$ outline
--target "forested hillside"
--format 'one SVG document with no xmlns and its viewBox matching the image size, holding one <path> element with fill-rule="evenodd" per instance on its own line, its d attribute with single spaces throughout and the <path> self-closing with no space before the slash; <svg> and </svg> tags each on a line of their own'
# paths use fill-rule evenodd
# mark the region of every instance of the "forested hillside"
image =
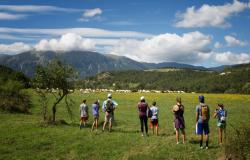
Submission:
<svg viewBox="0 0 250 160">
<path fill-rule="evenodd" d="M 88 78 L 78 83 L 78 87 L 89 88 L 104 88 L 123 89 L 127 89 L 136 90 L 140 89 L 161 90 L 161 91 L 168 90 L 181 90 L 187 92 L 195 92 L 218 93 L 243 93 L 250 94 L 250 64 L 245 64 L 241 65 L 238 65 L 231 67 L 226 68 L 223 72 L 208 71 L 190 70 L 191 69 L 166 70 L 164 73 L 162 70 L 142 71 L 131 71 L 109 72 L 105 72 L 98 75 L 94 77 Z"/>
</svg>

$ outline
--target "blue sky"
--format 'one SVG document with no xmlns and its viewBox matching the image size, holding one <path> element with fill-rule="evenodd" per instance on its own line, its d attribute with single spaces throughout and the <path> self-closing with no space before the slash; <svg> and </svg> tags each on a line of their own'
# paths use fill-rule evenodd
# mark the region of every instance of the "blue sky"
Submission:
<svg viewBox="0 0 250 160">
<path fill-rule="evenodd" d="M 25 1 L 13 0 L 11 1 L 0 1 L 0 53 L 5 54 L 16 54 L 30 50 L 52 50 L 57 51 L 86 50 L 97 51 L 104 54 L 113 54 L 128 57 L 138 61 L 153 62 L 157 62 L 173 61 L 196 65 L 213 66 L 228 64 L 250 63 L 250 36 L 249 32 L 250 20 L 250 2 L 246 0 L 239 1 L 235 0 L 224 1 L 220 0 L 200 0 L 178 1 L 156 0 L 78 0 L 71 1 L 63 0 L 54 1 L 28 0 Z"/>
</svg>

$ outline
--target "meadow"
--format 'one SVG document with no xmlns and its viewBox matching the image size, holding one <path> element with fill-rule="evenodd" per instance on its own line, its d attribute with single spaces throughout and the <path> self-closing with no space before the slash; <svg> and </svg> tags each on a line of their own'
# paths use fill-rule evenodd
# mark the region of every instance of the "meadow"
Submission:
<svg viewBox="0 0 250 160">
<path fill-rule="evenodd" d="M 0 159 L 18 159 L 22 160 L 37 159 L 77 159 L 96 160 L 100 159 L 109 160 L 116 159 L 128 160 L 166 159 L 217 159 L 224 156 L 225 148 L 218 145 L 218 138 L 216 124 L 216 119 L 210 119 L 210 148 L 206 150 L 199 149 L 198 138 L 195 134 L 195 108 L 198 103 L 198 98 L 199 94 L 183 93 L 185 94 L 149 93 L 113 93 L 113 99 L 117 101 L 119 105 L 115 112 L 115 124 L 110 134 L 107 129 L 104 133 L 100 130 L 104 119 L 104 112 L 100 113 L 99 131 L 91 132 L 91 125 L 93 121 L 92 112 L 90 115 L 87 127 L 79 130 L 79 105 L 83 99 L 87 99 L 87 103 L 91 108 L 91 104 L 97 99 L 101 99 L 101 103 L 106 99 L 107 93 L 93 93 L 83 94 L 77 91 L 70 96 L 76 103 L 72 106 L 73 114 L 73 119 L 70 118 L 64 104 L 60 103 L 57 108 L 56 120 L 64 120 L 69 124 L 45 125 L 42 122 L 41 108 L 38 101 L 38 97 L 35 92 L 31 90 L 26 91 L 32 95 L 32 103 L 31 114 L 12 114 L 4 112 L 0 112 Z M 250 95 L 212 94 L 204 94 L 206 103 L 210 106 L 211 114 L 215 109 L 217 103 L 223 103 L 228 111 L 228 116 L 227 137 L 234 137 L 236 133 L 234 128 L 243 127 L 248 127 L 249 123 L 250 105 Z M 151 129 L 148 137 L 141 137 L 138 115 L 136 106 L 139 100 L 141 95 L 145 96 L 146 100 L 150 105 L 155 100 L 160 111 L 159 118 L 159 136 L 152 135 Z M 177 95 L 181 96 L 185 107 L 185 114 L 187 142 L 184 144 L 176 144 L 173 126 L 173 115 L 171 111 L 172 107 L 175 103 L 175 99 Z M 250 158 L 247 152 L 247 158 Z"/>
</svg>

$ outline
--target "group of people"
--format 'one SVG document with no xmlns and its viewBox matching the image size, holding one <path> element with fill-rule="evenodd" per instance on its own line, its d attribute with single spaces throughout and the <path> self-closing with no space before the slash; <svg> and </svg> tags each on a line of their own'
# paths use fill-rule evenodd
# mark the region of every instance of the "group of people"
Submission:
<svg viewBox="0 0 250 160">
<path fill-rule="evenodd" d="M 147 103 L 144 96 L 142 96 L 137 106 L 139 115 L 141 132 L 141 136 L 148 136 L 148 119 L 150 119 L 150 127 L 152 130 L 153 134 L 159 135 L 159 125 L 158 121 L 159 111 L 155 101 L 153 102 L 151 108 Z M 198 98 L 200 103 L 196 107 L 196 134 L 200 135 L 200 139 L 199 143 L 201 149 L 205 148 L 208 149 L 209 135 L 210 130 L 209 129 L 210 111 L 209 107 L 205 102 L 205 97 L 201 95 Z M 185 131 L 184 109 L 184 105 L 182 103 L 181 97 L 176 97 L 176 105 L 174 105 L 172 111 L 174 116 L 174 120 L 173 122 L 176 135 L 176 143 L 180 144 L 179 138 L 180 132 L 182 135 L 182 143 L 185 143 L 186 138 Z M 112 124 L 114 120 L 114 111 L 118 105 L 117 101 L 112 100 L 112 95 L 108 93 L 108 99 L 103 102 L 102 109 L 105 114 L 105 119 L 103 124 L 102 131 L 104 131 L 108 123 L 109 125 L 109 131 L 113 130 L 112 129 Z M 219 136 L 219 142 L 221 146 L 223 139 L 223 132 L 225 135 L 226 122 L 227 112 L 225 109 L 223 104 L 219 104 L 214 112 L 213 117 L 217 119 L 217 124 Z M 80 125 L 80 129 L 86 126 L 87 121 L 89 116 L 88 111 L 88 107 L 84 99 L 83 102 L 80 106 L 80 112 L 81 118 Z M 97 130 L 98 126 L 100 103 L 97 99 L 92 105 L 92 111 L 94 119 L 92 126 L 92 132 L 95 128 Z M 203 134 L 205 137 L 205 146 L 203 146 Z"/>
<path fill-rule="evenodd" d="M 114 111 L 118 104 L 116 101 L 112 100 L 112 94 L 108 94 L 108 99 L 103 102 L 102 109 L 104 113 L 105 111 L 105 119 L 103 125 L 103 132 L 105 129 L 107 124 L 109 123 L 109 131 L 111 131 L 112 127 L 112 123 L 114 120 Z M 89 115 L 88 107 L 86 103 L 86 99 L 85 98 L 80 106 L 80 129 L 81 129 L 86 126 L 86 123 L 88 119 Z M 97 100 L 92 104 L 92 112 L 94 120 L 92 125 L 92 129 L 91 129 L 93 132 L 95 128 L 97 131 L 98 126 L 99 116 L 100 105 L 100 101 L 98 100 Z"/>
</svg>

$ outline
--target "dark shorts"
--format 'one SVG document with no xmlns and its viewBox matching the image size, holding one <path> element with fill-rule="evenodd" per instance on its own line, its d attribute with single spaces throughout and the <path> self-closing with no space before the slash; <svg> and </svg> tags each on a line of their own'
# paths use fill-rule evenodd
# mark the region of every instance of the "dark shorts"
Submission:
<svg viewBox="0 0 250 160">
<path fill-rule="evenodd" d="M 93 115 L 94 119 L 99 119 L 99 115 Z"/>
<path fill-rule="evenodd" d="M 196 134 L 201 135 L 204 133 L 205 135 L 209 134 L 209 124 L 207 123 L 197 123 L 196 126 Z"/>
<path fill-rule="evenodd" d="M 178 118 L 174 119 L 175 130 L 176 129 L 185 129 L 185 125 L 184 118 L 179 118 L 177 119 Z"/>
<path fill-rule="evenodd" d="M 87 121 L 88 119 L 88 117 L 81 117 L 82 122 L 83 121 Z"/>
<path fill-rule="evenodd" d="M 151 118 L 150 124 L 150 128 L 154 128 L 152 127 L 154 126 L 158 128 L 159 127 L 158 120 L 159 119 L 154 119 L 152 120 Z"/>
</svg>

